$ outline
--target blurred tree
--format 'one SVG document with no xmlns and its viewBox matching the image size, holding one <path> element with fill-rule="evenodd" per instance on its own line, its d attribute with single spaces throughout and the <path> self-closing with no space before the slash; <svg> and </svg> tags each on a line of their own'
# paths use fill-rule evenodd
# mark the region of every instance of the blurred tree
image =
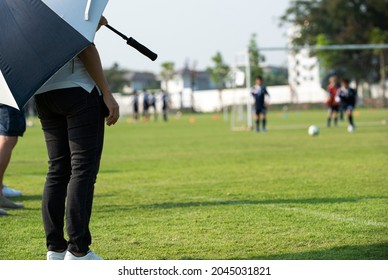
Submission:
<svg viewBox="0 0 388 280">
<path fill-rule="evenodd" d="M 172 62 L 165 62 L 161 64 L 162 69 L 160 75 L 162 79 L 162 80 L 165 84 L 165 90 L 169 95 L 168 82 L 173 79 L 176 73 L 175 68 L 175 64 Z"/>
<path fill-rule="evenodd" d="M 277 67 L 273 69 L 269 69 L 269 71 L 264 71 L 263 77 L 264 77 L 265 84 L 268 86 L 284 85 L 288 85 L 288 69 L 286 68 Z"/>
<path fill-rule="evenodd" d="M 207 71 L 211 74 L 211 80 L 213 81 L 217 88 L 219 92 L 219 96 L 220 100 L 221 108 L 223 108 L 222 91 L 225 87 L 226 79 L 227 79 L 230 68 L 223 60 L 223 58 L 220 52 L 217 52 L 215 56 L 212 57 L 212 62 L 213 60 L 214 66 L 212 67 L 208 67 Z"/>
<path fill-rule="evenodd" d="M 381 87 L 384 107 L 388 107 L 388 102 L 385 95 L 386 91 L 386 83 L 385 83 L 387 75 L 388 69 L 387 63 L 388 51 L 387 49 L 383 49 L 381 50 L 376 50 L 375 53 L 379 56 L 380 62 L 380 69 Z M 371 42 L 376 44 L 380 44 L 387 43 L 388 41 L 388 30 L 382 30 L 379 28 L 375 27 L 374 29 L 373 27 L 371 34 L 370 33 Z"/>
<path fill-rule="evenodd" d="M 251 83 L 252 84 L 248 86 L 251 86 L 253 85 L 257 76 L 261 76 L 263 75 L 263 71 L 261 67 L 260 68 L 260 63 L 265 61 L 265 57 L 260 55 L 259 49 L 257 43 L 257 34 L 252 34 L 249 43 L 248 47 L 249 59 L 250 67 L 251 71 L 251 75 L 250 79 Z"/>
<path fill-rule="evenodd" d="M 281 18 L 281 24 L 291 23 L 295 28 L 292 40 L 294 45 L 306 45 L 355 44 L 363 44 L 374 43 L 371 39 L 371 32 L 376 28 L 384 31 L 388 30 L 388 0 L 311 0 L 309 1 L 292 1 L 289 7 Z M 356 81 L 363 80 L 376 81 L 379 77 L 378 59 L 376 57 L 376 53 L 371 50 L 344 50 L 342 51 L 319 51 L 315 52 L 321 61 L 326 71 L 342 68 L 346 68 L 348 76 L 353 77 Z"/>
<path fill-rule="evenodd" d="M 111 88 L 112 92 L 122 92 L 125 85 L 129 84 L 128 83 L 124 76 L 128 71 L 124 69 L 120 68 L 120 67 L 118 63 L 114 63 L 112 67 L 104 70 L 105 75 Z"/>
</svg>

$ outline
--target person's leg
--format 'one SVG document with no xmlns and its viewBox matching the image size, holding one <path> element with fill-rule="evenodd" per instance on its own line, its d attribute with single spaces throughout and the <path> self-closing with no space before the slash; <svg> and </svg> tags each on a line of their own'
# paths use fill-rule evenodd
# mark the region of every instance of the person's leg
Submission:
<svg viewBox="0 0 388 280">
<path fill-rule="evenodd" d="M 154 107 L 154 121 L 157 122 L 158 118 L 158 113 L 156 109 L 156 107 Z"/>
<path fill-rule="evenodd" d="M 89 229 L 89 223 L 91 215 L 95 180 L 97 175 L 102 150 L 104 121 L 104 117 L 101 113 L 101 107 L 100 99 L 96 92 L 89 94 L 85 92 L 87 100 L 85 108 L 73 114 L 68 115 L 67 121 L 68 125 L 69 144 L 71 153 L 71 161 L 72 173 L 68 187 L 68 195 L 66 211 L 67 231 L 69 238 L 69 244 L 68 249 L 73 255 L 80 256 L 84 255 L 88 252 L 91 241 L 91 237 Z"/>
<path fill-rule="evenodd" d="M 346 106 L 342 103 L 341 103 L 339 108 L 340 112 L 339 111 L 340 116 L 340 120 L 343 121 L 344 119 L 344 110 L 345 112 L 344 106 Z"/>
<path fill-rule="evenodd" d="M 3 193 L 3 182 L 4 174 L 7 168 L 11 158 L 13 148 L 14 148 L 17 142 L 18 138 L 17 136 L 6 136 L 0 135 L 0 207 L 14 209 L 23 208 L 23 205 L 19 203 L 15 203 L 11 200 L 7 199 Z M 6 214 L 7 213 L 3 210 L 2 214 Z"/>
<path fill-rule="evenodd" d="M 348 109 L 346 112 L 348 119 L 349 124 L 353 127 L 354 127 L 354 123 L 353 118 L 352 109 Z"/>
<path fill-rule="evenodd" d="M 333 111 L 334 121 L 334 126 L 337 127 L 338 125 L 338 109 L 337 109 Z"/>
<path fill-rule="evenodd" d="M 22 196 L 21 192 L 7 187 L 5 186 L 3 181 L 5 172 L 7 168 L 11 158 L 12 152 L 18 140 L 18 136 L 23 136 L 26 128 L 26 124 L 25 117 L 23 109 L 20 111 L 14 108 L 4 105 L 0 105 L 0 168 L 0 189 L 2 189 L 2 195 L 10 197 Z"/>
<path fill-rule="evenodd" d="M 104 102 L 102 98 L 103 97 L 99 97 L 100 106 L 101 110 L 98 116 L 98 120 L 97 124 L 98 126 L 97 139 L 97 154 L 96 156 L 97 158 L 95 162 L 96 163 L 94 173 L 94 177 L 92 181 L 93 187 L 89 188 L 89 192 L 87 196 L 87 218 L 88 216 L 87 224 L 89 225 L 90 220 L 92 211 L 93 200 L 94 196 L 94 184 L 96 183 L 97 177 L 98 172 L 99 172 L 101 157 L 103 149 L 104 138 L 105 126 L 105 117 L 107 117 L 100 113 L 104 111 L 103 110 L 102 107 L 105 106 Z M 92 241 L 91 236 L 91 234 L 88 225 L 87 230 L 87 232 L 85 240 L 86 243 L 90 245 Z"/>
<path fill-rule="evenodd" d="M 65 240 L 63 230 L 64 226 L 65 204 L 68 183 L 70 179 L 71 172 L 70 159 L 70 153 L 68 141 L 66 117 L 60 114 L 52 112 L 50 107 L 54 107 L 55 103 L 51 102 L 50 93 L 35 96 L 36 105 L 38 113 L 42 126 L 45 138 L 49 161 L 49 165 L 43 192 L 42 203 L 42 215 L 44 228 L 46 235 L 46 243 L 48 251 L 60 252 L 67 249 L 67 241 Z"/>
<path fill-rule="evenodd" d="M 262 124 L 262 128 L 263 132 L 266 132 L 266 127 L 267 123 L 266 114 L 264 111 L 263 113 L 261 113 Z"/>
<path fill-rule="evenodd" d="M 332 108 L 329 108 L 328 110 L 327 123 L 327 127 L 330 127 L 331 126 L 332 112 L 333 114 Z"/>
<path fill-rule="evenodd" d="M 0 135 L 0 188 L 2 188 L 4 175 L 10 161 L 12 153 L 12 151 L 16 144 L 17 144 L 18 138 L 17 136 L 8 136 Z M 2 196 L 2 192 L 1 190 L 0 195 L 1 196 Z"/>
<path fill-rule="evenodd" d="M 255 118 L 255 122 L 256 126 L 255 131 L 258 132 L 260 131 L 260 113 L 256 111 Z"/>
<path fill-rule="evenodd" d="M 136 105 L 134 108 L 134 119 L 137 123 L 138 119 L 138 108 Z"/>
</svg>

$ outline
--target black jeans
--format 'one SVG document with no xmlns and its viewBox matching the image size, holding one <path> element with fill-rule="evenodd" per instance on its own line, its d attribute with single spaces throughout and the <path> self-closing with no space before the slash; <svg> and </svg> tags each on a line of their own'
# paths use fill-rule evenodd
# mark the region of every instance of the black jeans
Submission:
<svg viewBox="0 0 388 280">
<path fill-rule="evenodd" d="M 91 235 L 89 229 L 89 224 L 91 216 L 94 187 L 99 167 L 103 145 L 104 131 L 104 104 L 96 89 L 89 93 L 80 88 L 68 88 L 35 95 L 36 106 L 44 133 L 49 159 L 49 166 L 43 193 L 42 206 L 43 223 L 46 235 L 46 243 L 48 250 L 58 251 L 67 250 L 78 253 L 86 253 L 91 243 Z M 64 239 L 64 224 L 65 210 L 66 212 L 66 229 L 69 240 Z"/>
</svg>

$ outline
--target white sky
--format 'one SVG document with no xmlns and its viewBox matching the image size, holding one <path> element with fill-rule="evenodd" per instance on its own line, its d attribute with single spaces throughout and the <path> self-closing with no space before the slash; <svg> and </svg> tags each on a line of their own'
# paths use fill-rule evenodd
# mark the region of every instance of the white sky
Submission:
<svg viewBox="0 0 388 280">
<path fill-rule="evenodd" d="M 116 61 L 121 67 L 132 70 L 160 72 L 162 62 L 173 61 L 176 69 L 182 68 L 188 59 L 190 65 L 197 61 L 197 69 L 202 70 L 212 65 L 211 58 L 219 50 L 228 64 L 234 64 L 236 53 L 243 51 L 248 45 L 252 33 L 257 33 L 258 37 L 257 44 L 261 47 L 286 46 L 286 28 L 279 28 L 279 18 L 285 11 L 289 4 L 290 0 L 139 0 L 110 0 L 104 14 L 111 25 L 125 34 L 134 38 L 148 47 L 159 55 L 158 59 L 153 62 L 126 44 L 124 40 L 106 28 L 102 28 L 96 36 L 95 42 L 99 50 L 104 67 L 109 67 Z M 264 52 L 267 62 L 272 65 L 285 65 L 286 59 L 286 52 Z"/>
</svg>

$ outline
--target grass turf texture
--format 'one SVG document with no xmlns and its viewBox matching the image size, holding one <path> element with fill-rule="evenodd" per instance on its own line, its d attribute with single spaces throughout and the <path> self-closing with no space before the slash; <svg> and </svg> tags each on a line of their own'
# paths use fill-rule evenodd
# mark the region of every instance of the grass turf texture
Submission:
<svg viewBox="0 0 388 280">
<path fill-rule="evenodd" d="M 388 259 L 388 171 L 388 125 L 382 125 L 382 119 L 388 119 L 388 110 L 364 110 L 356 113 L 355 121 L 358 126 L 355 133 L 348 133 L 344 122 L 337 128 L 325 128 L 325 111 L 306 111 L 283 113 L 269 112 L 269 132 L 265 134 L 250 132 L 231 132 L 230 124 L 209 115 L 184 116 L 178 120 L 171 118 L 170 123 L 128 123 L 124 117 L 118 125 L 107 129 L 101 167 L 96 187 L 91 227 L 93 238 L 92 249 L 106 259 L 346 259 Z M 0 218 L 0 260 L 45 259 L 46 250 L 41 218 L 41 195 L 47 167 L 47 158 L 40 124 L 35 120 L 35 126 L 28 129 L 16 147 L 5 180 L 6 184 L 23 192 L 24 196 L 18 200 L 24 203 L 26 209 L 9 211 L 9 215 Z M 319 137 L 309 137 L 306 130 L 310 124 L 318 124 L 322 130 Z"/>
</svg>

